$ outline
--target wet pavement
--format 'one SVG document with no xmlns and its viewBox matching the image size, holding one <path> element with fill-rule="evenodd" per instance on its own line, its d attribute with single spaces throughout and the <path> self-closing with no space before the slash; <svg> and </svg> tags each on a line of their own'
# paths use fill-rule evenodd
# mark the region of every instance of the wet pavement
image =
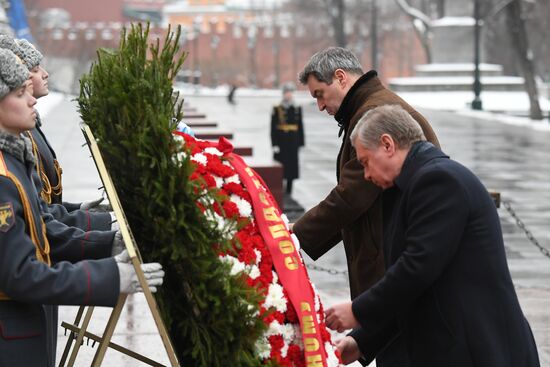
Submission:
<svg viewBox="0 0 550 367">
<path fill-rule="evenodd" d="M 528 128 L 502 124 L 487 118 L 478 118 L 440 111 L 422 110 L 436 131 L 445 152 L 474 171 L 488 188 L 500 192 L 504 201 L 508 202 L 541 246 L 550 249 L 550 145 L 550 132 L 535 131 Z M 509 264 L 523 310 L 532 327 L 538 347 L 542 366 L 550 366 L 550 260 L 528 238 L 507 210 L 502 206 L 499 210 L 501 218 Z M 301 176 L 294 184 L 293 198 L 306 209 L 316 205 L 335 185 L 335 160 L 340 144 L 337 125 L 331 117 L 319 112 L 309 97 L 302 95 L 297 100 L 303 105 L 306 136 L 306 145 L 300 153 Z M 97 197 L 100 181 L 83 141 L 78 125 L 79 118 L 74 103 L 64 101 L 52 108 L 44 120 L 44 129 L 56 151 L 64 170 L 64 200 L 75 201 Z M 267 160 L 271 155 L 269 128 L 271 106 L 279 101 L 279 96 L 241 96 L 237 95 L 237 105 L 229 105 L 224 97 L 186 96 L 187 102 L 220 124 L 221 129 L 235 131 L 235 145 L 253 147 L 255 155 Z M 142 295 L 131 296 L 115 332 L 114 341 L 160 362 L 168 364 L 162 345 Z M 345 275 L 346 265 L 342 246 L 338 245 L 314 264 L 332 272 L 310 269 L 310 275 L 322 295 L 326 306 L 349 299 L 347 279 Z M 104 366 L 130 366 L 143 365 L 114 351 L 108 351 Z M 96 308 L 90 331 L 101 334 L 111 310 L 106 308 Z M 89 366 L 96 348 L 92 347 L 84 345 L 77 361 L 76 366 Z M 72 321 L 77 307 L 61 307 L 61 321 Z M 66 339 L 61 328 L 58 346 L 59 359 Z M 306 262 L 312 263 L 306 256 Z"/>
</svg>

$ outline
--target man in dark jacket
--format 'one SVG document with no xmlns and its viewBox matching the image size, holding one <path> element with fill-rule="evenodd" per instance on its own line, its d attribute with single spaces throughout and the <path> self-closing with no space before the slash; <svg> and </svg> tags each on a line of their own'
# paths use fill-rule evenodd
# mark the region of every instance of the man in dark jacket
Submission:
<svg viewBox="0 0 550 367">
<path fill-rule="evenodd" d="M 307 85 L 313 98 L 317 99 L 318 109 L 334 116 L 340 127 L 339 136 L 344 135 L 337 161 L 337 185 L 324 200 L 304 214 L 293 226 L 293 231 L 297 236 L 304 251 L 314 260 L 323 255 L 342 240 L 345 248 L 349 272 L 350 290 L 353 299 L 376 283 L 382 276 L 385 270 L 382 249 L 382 212 L 381 189 L 371 182 L 365 181 L 362 176 L 362 167 L 356 157 L 356 153 L 350 142 L 349 135 L 362 115 L 367 111 L 380 105 L 397 104 L 409 111 L 421 127 L 429 141 L 438 145 L 437 137 L 425 118 L 399 97 L 382 85 L 374 69 L 364 74 L 358 59 L 351 51 L 341 48 L 331 47 L 312 56 L 304 68 L 299 77 L 301 83 Z M 395 365 L 403 365 L 398 360 Z M 383 366 L 392 366 L 392 362 Z"/>
<path fill-rule="evenodd" d="M 399 106 L 381 106 L 370 111 L 361 118 L 351 135 L 351 140 L 356 149 L 358 160 L 364 168 L 364 177 L 384 189 L 384 251 L 387 270 L 383 279 L 349 303 L 336 305 L 327 310 L 327 326 L 339 330 L 360 326 L 355 339 L 369 339 L 396 324 L 405 342 L 412 367 L 476 367 L 539 367 L 539 362 L 535 342 L 528 323 L 521 310 L 507 264 L 499 218 L 494 203 L 486 189 L 475 175 L 465 167 L 451 160 L 439 149 L 425 140 L 423 133 L 413 118 Z M 340 343 L 346 363 L 356 359 L 360 354 L 355 343 Z M 360 348 L 368 343 L 359 343 Z"/>
</svg>

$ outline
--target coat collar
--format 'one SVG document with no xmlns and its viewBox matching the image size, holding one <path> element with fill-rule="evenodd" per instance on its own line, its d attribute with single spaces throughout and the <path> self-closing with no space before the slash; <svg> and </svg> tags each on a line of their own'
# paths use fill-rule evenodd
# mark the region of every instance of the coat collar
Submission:
<svg viewBox="0 0 550 367">
<path fill-rule="evenodd" d="M 373 93 L 383 88 L 375 70 L 370 70 L 370 71 L 361 76 L 353 85 L 345 96 L 337 112 L 334 117 L 340 128 L 338 136 L 339 138 L 341 136 L 343 131 L 347 130 L 348 127 L 351 120 L 357 111 L 364 103 L 367 98 Z"/>
<path fill-rule="evenodd" d="M 428 162 L 437 158 L 450 158 L 438 148 L 431 143 L 426 141 L 422 141 L 413 144 L 407 155 L 402 167 L 401 171 L 397 178 L 394 180 L 394 184 L 402 191 L 406 189 L 411 179 L 420 168 Z"/>
</svg>

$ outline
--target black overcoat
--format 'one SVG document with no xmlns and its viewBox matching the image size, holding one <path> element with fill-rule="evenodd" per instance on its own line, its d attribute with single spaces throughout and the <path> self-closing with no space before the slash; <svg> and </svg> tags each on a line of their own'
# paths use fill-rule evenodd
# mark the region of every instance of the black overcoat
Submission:
<svg viewBox="0 0 550 367">
<path fill-rule="evenodd" d="M 299 177 L 299 165 L 298 152 L 300 147 L 304 146 L 304 134 L 301 107 L 292 105 L 286 107 L 280 105 L 273 107 L 271 118 L 271 136 L 272 146 L 279 146 L 279 152 L 274 154 L 274 159 L 280 162 L 283 166 L 284 174 L 284 178 L 292 180 Z"/>
<path fill-rule="evenodd" d="M 465 167 L 451 160 L 435 146 L 424 142 L 416 145 L 409 154 L 400 174 L 395 181 L 395 186 L 384 192 L 384 253 L 388 269 L 383 278 L 370 289 L 356 298 L 352 305 L 353 312 L 362 327 L 361 334 L 367 341 L 396 321 L 404 339 L 413 367 L 515 367 L 539 367 L 536 346 L 529 325 L 521 310 L 507 264 L 499 218 L 493 200 L 478 178 Z M 368 342 L 361 342 L 361 346 L 368 346 Z"/>
</svg>

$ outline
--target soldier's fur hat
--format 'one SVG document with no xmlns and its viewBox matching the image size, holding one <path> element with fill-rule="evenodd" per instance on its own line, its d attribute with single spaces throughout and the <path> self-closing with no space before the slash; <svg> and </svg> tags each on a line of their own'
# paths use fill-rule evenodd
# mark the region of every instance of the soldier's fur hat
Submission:
<svg viewBox="0 0 550 367">
<path fill-rule="evenodd" d="M 29 77 L 29 71 L 22 63 L 19 57 L 11 51 L 7 49 L 0 49 L 0 99 L 4 98 L 8 94 L 25 83 Z"/>
<path fill-rule="evenodd" d="M 24 39 L 19 39 L 17 40 L 7 35 L 0 35 L 0 48 L 4 48 L 10 50 L 19 57 L 28 69 L 31 70 L 40 64 L 43 58 L 43 56 L 31 43 Z"/>
</svg>

